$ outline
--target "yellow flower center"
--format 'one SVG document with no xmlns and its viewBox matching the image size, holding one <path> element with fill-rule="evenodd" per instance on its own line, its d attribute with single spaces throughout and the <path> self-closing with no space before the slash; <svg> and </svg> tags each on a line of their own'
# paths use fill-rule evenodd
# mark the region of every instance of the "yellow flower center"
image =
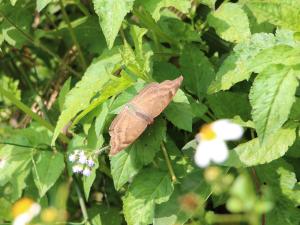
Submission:
<svg viewBox="0 0 300 225">
<path fill-rule="evenodd" d="M 23 198 L 21 199 L 15 203 L 12 209 L 12 213 L 14 218 L 15 218 L 21 214 L 22 214 L 29 210 L 32 205 L 33 203 L 34 205 L 34 201 L 28 198 Z"/>
<path fill-rule="evenodd" d="M 209 124 L 202 126 L 199 132 L 200 138 L 202 140 L 212 140 L 216 138 L 216 134 L 212 129 L 211 125 Z"/>
</svg>

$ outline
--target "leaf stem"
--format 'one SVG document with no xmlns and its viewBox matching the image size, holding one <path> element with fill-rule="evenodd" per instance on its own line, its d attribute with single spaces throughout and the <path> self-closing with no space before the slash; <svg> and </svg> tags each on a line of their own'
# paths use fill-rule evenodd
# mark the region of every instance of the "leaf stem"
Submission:
<svg viewBox="0 0 300 225">
<path fill-rule="evenodd" d="M 53 132 L 54 131 L 54 127 L 47 121 L 42 118 L 35 113 L 27 106 L 19 100 L 10 92 L 6 90 L 0 86 L 0 94 L 1 94 L 8 99 L 21 110 L 35 120 L 41 125 Z M 62 141 L 67 143 L 69 141 L 67 137 L 63 134 L 59 134 L 61 135 L 59 136 Z"/>
<path fill-rule="evenodd" d="M 78 184 L 76 180 L 76 178 L 74 178 L 74 184 L 77 195 L 79 199 L 79 202 L 80 206 L 84 219 L 85 222 L 88 222 L 89 220 L 87 210 L 85 205 L 85 201 L 82 195 Z"/>
<path fill-rule="evenodd" d="M 87 66 L 87 64 L 83 55 L 82 49 L 81 49 L 76 36 L 74 30 L 72 26 L 69 18 L 65 10 L 65 8 L 62 0 L 59 0 L 59 2 L 63 17 L 66 23 L 67 23 L 68 29 L 70 33 L 72 39 L 78 51 L 79 56 L 80 60 L 80 61 L 82 65 L 83 70 L 85 70 Z"/>
<path fill-rule="evenodd" d="M 161 143 L 161 148 L 163 152 L 167 165 L 172 181 L 173 182 L 175 183 L 177 180 L 176 176 L 173 169 L 169 156 L 166 148 L 164 144 L 164 142 Z"/>
<path fill-rule="evenodd" d="M 19 27 L 11 20 L 0 11 L 0 16 L 1 16 L 9 23 L 14 27 L 30 42 L 35 46 L 42 49 L 44 51 L 56 59 L 57 62 L 62 62 L 63 60 L 57 55 L 45 46 L 39 42 L 36 42 L 30 35 L 25 32 Z M 78 77 L 81 77 L 81 75 L 76 71 L 68 65 L 65 65 L 68 70 L 72 73 Z"/>
</svg>

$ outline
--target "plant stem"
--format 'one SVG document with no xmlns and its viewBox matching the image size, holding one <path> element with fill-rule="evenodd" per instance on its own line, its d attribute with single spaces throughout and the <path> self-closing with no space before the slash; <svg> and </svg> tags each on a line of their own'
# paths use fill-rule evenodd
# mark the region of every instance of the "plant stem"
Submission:
<svg viewBox="0 0 300 225">
<path fill-rule="evenodd" d="M 78 51 L 79 56 L 80 60 L 80 61 L 82 65 L 83 70 L 85 70 L 87 66 L 87 64 L 84 57 L 76 36 L 74 30 L 72 26 L 69 18 L 65 10 L 65 8 L 62 0 L 59 0 L 59 2 L 63 16 L 64 19 L 67 24 L 68 28 L 69 31 L 72 39 Z"/>
<path fill-rule="evenodd" d="M 0 11 L 0 16 L 1 16 L 14 27 L 30 42 L 35 46 L 42 49 L 44 51 L 56 59 L 57 62 L 61 62 L 62 60 L 61 58 L 45 46 L 40 43 L 41 42 L 36 42 L 30 35 L 25 32 L 19 27 L 11 20 L 7 17 Z M 76 71 L 68 65 L 65 65 L 68 70 L 72 73 L 78 77 L 81 77 L 81 75 Z"/>
<path fill-rule="evenodd" d="M 175 183 L 177 180 L 176 176 L 175 174 L 170 160 L 169 157 L 167 150 L 163 142 L 161 144 L 161 148 L 163 152 L 167 165 L 172 181 L 173 182 Z"/>
<path fill-rule="evenodd" d="M 77 195 L 78 195 L 80 207 L 84 218 L 85 222 L 88 222 L 89 220 L 87 210 L 85 205 L 85 201 L 82 195 L 78 184 L 75 178 L 74 179 L 74 184 L 76 191 Z"/>
<path fill-rule="evenodd" d="M 42 118 L 35 113 L 27 106 L 19 100 L 10 92 L 6 90 L 0 86 L 0 94 L 1 94 L 8 99 L 21 110 L 35 120 L 41 125 L 53 132 L 54 131 L 54 127 L 47 121 Z M 60 134 L 59 137 L 62 141 L 67 143 L 69 141 L 67 137 L 63 134 Z"/>
</svg>

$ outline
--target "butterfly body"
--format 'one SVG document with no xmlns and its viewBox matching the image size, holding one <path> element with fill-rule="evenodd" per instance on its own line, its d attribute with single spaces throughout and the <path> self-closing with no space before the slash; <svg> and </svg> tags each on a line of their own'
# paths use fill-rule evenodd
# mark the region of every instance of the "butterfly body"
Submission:
<svg viewBox="0 0 300 225">
<path fill-rule="evenodd" d="M 111 137 L 110 142 L 111 149 L 110 151 L 110 155 L 114 155 L 122 150 L 128 146 L 135 141 L 154 120 L 154 118 L 161 114 L 161 113 L 167 106 L 175 95 L 182 82 L 183 77 L 181 76 L 174 80 L 167 80 L 161 83 L 151 83 L 141 90 L 131 101 L 127 103 L 116 117 L 111 124 L 109 129 L 109 133 Z"/>
</svg>

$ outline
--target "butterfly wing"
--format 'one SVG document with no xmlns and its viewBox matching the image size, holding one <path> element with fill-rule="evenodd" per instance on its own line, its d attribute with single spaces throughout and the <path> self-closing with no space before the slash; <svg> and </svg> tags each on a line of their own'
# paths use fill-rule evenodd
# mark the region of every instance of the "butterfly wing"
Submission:
<svg viewBox="0 0 300 225">
<path fill-rule="evenodd" d="M 128 107 L 126 105 L 113 121 L 109 129 L 109 133 L 111 137 L 110 142 L 111 149 L 110 151 L 110 155 L 114 155 L 130 145 L 132 143 L 141 135 L 146 128 L 148 124 L 147 121 L 140 117 L 136 115 L 134 111 Z"/>
<path fill-rule="evenodd" d="M 147 86 L 135 97 L 130 101 L 130 104 L 134 105 L 137 111 L 138 111 L 148 116 L 153 119 L 154 118 L 158 116 L 167 106 L 175 95 L 182 82 L 183 78 L 182 76 L 181 76 L 174 80 L 167 80 L 159 84 L 160 83 L 152 83 Z"/>
<path fill-rule="evenodd" d="M 140 91 L 138 95 L 133 98 L 121 111 L 118 115 L 113 121 L 109 129 L 109 133 L 111 137 L 110 143 L 111 147 L 110 154 L 114 155 L 122 150 L 128 146 L 136 140 L 144 131 L 149 123 L 163 111 L 167 106 L 175 95 L 182 82 L 183 78 L 181 75 L 180 77 L 174 80 L 167 80 L 161 83 L 152 83 L 148 85 Z"/>
</svg>

